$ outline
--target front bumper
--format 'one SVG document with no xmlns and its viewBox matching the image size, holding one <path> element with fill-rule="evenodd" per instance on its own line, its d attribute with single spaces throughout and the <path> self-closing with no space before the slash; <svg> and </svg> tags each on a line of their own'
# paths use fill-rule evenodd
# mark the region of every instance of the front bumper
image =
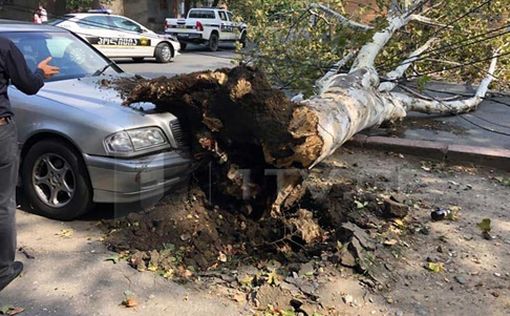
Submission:
<svg viewBox="0 0 510 316">
<path fill-rule="evenodd" d="M 93 201 L 99 203 L 127 203 L 140 201 L 151 198 L 163 197 L 168 190 L 176 184 L 184 180 L 188 177 L 191 170 L 191 162 L 189 154 L 181 151 L 170 151 L 132 159 L 124 159 L 107 157 L 95 156 L 84 154 L 84 159 L 88 169 L 91 183 L 94 192 Z"/>
</svg>

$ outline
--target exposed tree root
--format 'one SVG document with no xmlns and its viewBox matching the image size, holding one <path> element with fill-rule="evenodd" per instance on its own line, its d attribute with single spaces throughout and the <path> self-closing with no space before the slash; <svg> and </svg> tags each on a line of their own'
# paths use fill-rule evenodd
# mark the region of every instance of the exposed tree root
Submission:
<svg viewBox="0 0 510 316">
<path fill-rule="evenodd" d="M 216 194 L 226 195 L 234 199 L 236 206 L 249 212 L 264 210 L 269 210 L 279 195 L 281 201 L 273 208 L 273 214 L 279 213 L 279 204 L 285 200 L 278 187 L 278 174 L 268 174 L 268 170 L 287 168 L 307 168 L 318 158 L 322 147 L 322 140 L 318 133 L 318 119 L 312 110 L 307 107 L 291 102 L 283 92 L 272 88 L 262 73 L 250 67 L 242 66 L 237 68 L 195 73 L 168 78 L 163 77 L 151 80 L 121 81 L 116 84 L 126 97 L 126 104 L 138 102 L 153 102 L 159 111 L 167 111 L 176 115 L 190 137 L 189 141 L 193 155 L 201 159 L 210 158 L 212 165 L 207 166 L 213 170 L 212 184 L 205 178 L 203 182 L 212 187 Z M 286 183 L 280 182 L 282 187 L 292 191 L 291 185 L 299 184 L 298 179 L 293 178 L 292 182 Z M 201 170 L 209 174 L 209 170 L 205 168 Z"/>
</svg>

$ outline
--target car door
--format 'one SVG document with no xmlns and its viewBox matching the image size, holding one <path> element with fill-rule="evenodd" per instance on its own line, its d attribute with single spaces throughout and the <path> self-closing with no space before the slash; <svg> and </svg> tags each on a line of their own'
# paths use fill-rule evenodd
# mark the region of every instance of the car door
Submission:
<svg viewBox="0 0 510 316">
<path fill-rule="evenodd" d="M 127 18 L 119 16 L 111 16 L 111 21 L 112 29 L 118 33 L 119 37 L 118 44 L 119 56 L 128 57 L 148 57 L 153 56 L 154 50 L 153 44 L 154 39 L 150 38 L 146 29 L 139 24 Z"/>
<path fill-rule="evenodd" d="M 234 33 L 234 40 L 239 40 L 241 36 L 242 28 L 242 23 L 235 20 L 233 15 L 231 12 L 227 11 L 227 16 L 229 20 L 231 23 Z"/>
<path fill-rule="evenodd" d="M 75 22 L 79 25 L 78 35 L 84 38 L 98 49 L 104 54 L 109 57 L 115 57 L 118 52 L 116 41 L 118 34 L 111 27 L 110 17 L 107 15 L 90 15 L 84 17 Z"/>
<path fill-rule="evenodd" d="M 223 40 L 230 41 L 235 40 L 235 35 L 234 28 L 231 21 L 229 21 L 227 14 L 227 12 L 223 10 L 219 10 L 218 12 L 221 22 L 221 32 L 220 39 Z"/>
</svg>

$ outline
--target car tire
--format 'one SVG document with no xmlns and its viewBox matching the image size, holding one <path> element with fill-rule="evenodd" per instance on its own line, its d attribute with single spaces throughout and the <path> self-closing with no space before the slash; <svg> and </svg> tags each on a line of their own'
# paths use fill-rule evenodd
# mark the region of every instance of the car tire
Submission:
<svg viewBox="0 0 510 316">
<path fill-rule="evenodd" d="M 187 44 L 187 43 L 182 42 L 178 42 L 180 43 L 181 51 L 182 51 L 186 50 Z"/>
<path fill-rule="evenodd" d="M 144 61 L 144 57 L 135 57 L 131 59 L 134 60 L 132 61 L 139 63 L 143 62 Z"/>
<path fill-rule="evenodd" d="M 208 42 L 208 49 L 213 52 L 218 50 L 219 42 L 219 38 L 217 33 L 212 33 Z"/>
<path fill-rule="evenodd" d="M 27 211 L 58 220 L 72 220 L 85 213 L 92 208 L 92 191 L 90 187 L 88 173 L 80 156 L 64 142 L 58 139 L 41 140 L 30 148 L 23 159 L 21 173 L 23 190 L 26 203 Z"/>
<path fill-rule="evenodd" d="M 157 62 L 160 63 L 169 63 L 172 59 L 174 54 L 173 51 L 173 47 L 172 47 L 167 43 L 160 43 L 156 48 L 155 53 L 155 57 Z"/>
</svg>

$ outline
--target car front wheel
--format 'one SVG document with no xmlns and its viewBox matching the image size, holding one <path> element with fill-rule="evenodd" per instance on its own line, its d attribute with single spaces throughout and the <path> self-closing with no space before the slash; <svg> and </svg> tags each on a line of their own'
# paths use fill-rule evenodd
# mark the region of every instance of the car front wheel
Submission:
<svg viewBox="0 0 510 316">
<path fill-rule="evenodd" d="M 28 204 L 28 211 L 51 218 L 62 220 L 71 220 L 87 212 L 92 206 L 92 193 L 88 183 L 88 175 L 85 167 L 78 154 L 63 142 L 57 139 L 40 141 L 30 148 L 26 155 L 22 165 L 22 182 L 24 191 Z"/>
<path fill-rule="evenodd" d="M 169 63 L 172 59 L 173 56 L 172 49 L 168 43 L 161 43 L 156 47 L 155 56 L 157 62 L 160 63 Z"/>
</svg>

